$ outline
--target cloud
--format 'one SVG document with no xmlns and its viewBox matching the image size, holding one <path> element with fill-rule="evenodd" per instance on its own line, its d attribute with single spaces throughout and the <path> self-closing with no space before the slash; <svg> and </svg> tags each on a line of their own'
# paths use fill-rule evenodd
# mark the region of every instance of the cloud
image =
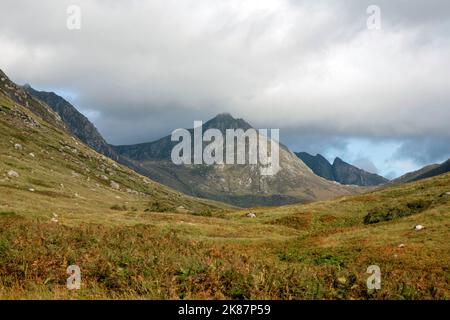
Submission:
<svg viewBox="0 0 450 320">
<path fill-rule="evenodd" d="M 414 139 L 409 139 L 402 144 L 394 154 L 393 157 L 395 159 L 406 159 L 411 158 L 415 161 L 421 165 L 424 165 L 432 163 L 438 163 L 443 162 L 450 159 L 450 145 L 448 137 L 435 137 L 430 136 L 426 137 L 421 137 Z"/>
<path fill-rule="evenodd" d="M 378 169 L 372 161 L 368 158 L 361 158 L 353 161 L 353 165 L 366 171 L 372 173 L 377 173 L 379 172 Z"/>
<path fill-rule="evenodd" d="M 66 9 L 73 1 L 50 1 L 2 0 L 2 7 L 6 13 L 0 21 L 0 65 L 14 80 L 44 88 L 63 88 L 77 93 L 74 103 L 87 113 L 96 115 L 95 124 L 110 142 L 118 144 L 148 141 L 169 133 L 175 127 L 192 126 L 193 120 L 205 120 L 217 113 L 227 111 L 262 128 L 279 128 L 291 147 L 304 145 L 306 149 L 323 153 L 339 143 L 343 148 L 348 137 L 404 140 L 405 144 L 398 154 L 421 162 L 435 160 L 440 156 L 434 141 L 426 137 L 439 136 L 443 140 L 450 138 L 448 122 L 450 115 L 450 25 L 448 1 L 376 1 L 381 8 L 382 30 L 372 31 L 366 29 L 367 7 L 372 1 L 351 0 L 339 3 L 334 1 L 254 0 L 190 0 L 146 1 L 76 0 L 82 11 L 82 29 L 70 32 L 66 27 Z M 431 153 L 419 160 L 412 146 L 418 143 Z"/>
</svg>

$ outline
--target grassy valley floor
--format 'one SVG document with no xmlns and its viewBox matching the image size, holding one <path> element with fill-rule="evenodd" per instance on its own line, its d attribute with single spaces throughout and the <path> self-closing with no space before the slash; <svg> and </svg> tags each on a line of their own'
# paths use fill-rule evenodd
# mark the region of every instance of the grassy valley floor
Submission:
<svg viewBox="0 0 450 320">
<path fill-rule="evenodd" d="M 6 210 L 7 199 L 2 197 L 0 216 L 0 294 L 2 299 L 30 298 L 37 299 L 268 299 L 450 299 L 450 196 L 445 195 L 450 185 L 450 174 L 423 181 L 337 200 L 303 205 L 255 209 L 256 218 L 245 217 L 249 211 L 221 210 L 204 214 L 157 212 L 144 211 L 139 202 L 131 203 L 135 208 L 121 211 L 109 209 L 97 210 L 81 200 L 70 211 L 63 198 L 56 222 L 52 222 L 52 213 L 43 200 L 16 202 Z M 82 271 L 82 288 L 76 292 L 66 289 L 66 267 L 72 264 L 79 265 Z M 367 269 L 371 265 L 378 265 L 381 270 L 382 290 L 370 291 L 366 289 Z M 377 216 L 378 222 L 368 221 L 367 214 Z M 417 223 L 426 226 L 422 231 L 413 230 Z M 394 215 L 396 207 L 407 216 Z M 24 198 L 21 194 L 14 192 L 11 197 Z M 48 196 L 39 196 L 51 202 L 56 200 Z"/>
</svg>

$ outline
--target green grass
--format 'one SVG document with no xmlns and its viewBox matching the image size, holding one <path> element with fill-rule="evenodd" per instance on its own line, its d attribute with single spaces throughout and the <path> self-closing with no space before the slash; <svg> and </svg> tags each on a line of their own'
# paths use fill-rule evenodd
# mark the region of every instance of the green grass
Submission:
<svg viewBox="0 0 450 320">
<path fill-rule="evenodd" d="M 0 94 L 3 115 L 0 119 L 0 205 L 0 299 L 410 299 L 450 299 L 450 198 L 440 196 L 450 190 L 450 174 L 413 183 L 377 190 L 364 194 L 308 204 L 242 210 L 216 202 L 189 197 L 153 182 L 99 155 L 68 135 L 37 118 L 40 128 L 29 128 L 15 116 L 13 103 Z M 66 267 L 73 264 L 79 265 L 82 272 L 82 289 L 70 292 L 66 287 Z M 379 265 L 382 273 L 382 290 L 367 291 L 367 267 L 374 264 Z M 6 172 L 11 169 L 19 171 L 20 178 L 8 178 Z M 120 184 L 120 191 L 110 188 L 111 179 Z M 418 223 L 426 228 L 419 232 L 412 229 Z M 24 146 L 22 151 L 13 148 L 18 141 Z M 250 219 L 245 216 L 250 211 L 256 213 L 256 218 Z M 27 110 L 18 106 L 21 112 L 29 114 Z M 58 222 L 52 221 L 56 214 Z"/>
</svg>

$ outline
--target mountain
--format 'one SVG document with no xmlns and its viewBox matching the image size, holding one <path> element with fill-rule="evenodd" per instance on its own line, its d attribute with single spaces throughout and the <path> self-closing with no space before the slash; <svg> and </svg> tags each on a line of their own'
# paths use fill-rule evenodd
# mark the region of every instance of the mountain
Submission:
<svg viewBox="0 0 450 320">
<path fill-rule="evenodd" d="M 275 205 L 299 202 L 308 202 L 318 199 L 326 199 L 345 194 L 349 194 L 356 191 L 356 189 L 342 186 L 328 181 L 317 176 L 297 157 L 286 147 L 280 144 L 280 163 L 281 169 L 276 175 L 270 176 L 261 175 L 261 165 L 240 164 L 228 165 L 175 165 L 171 160 L 171 151 L 178 142 L 171 141 L 171 136 L 167 136 L 153 142 L 134 145 L 115 146 L 114 150 L 120 155 L 129 159 L 136 165 L 146 169 L 152 179 L 186 193 L 196 196 L 218 200 L 241 206 L 268 205 Z M 220 114 L 203 124 L 203 131 L 210 129 L 218 129 L 224 134 L 226 129 L 238 129 L 247 130 L 253 127 L 243 119 L 236 119 L 228 113 Z M 188 130 L 192 137 L 193 129 Z"/>
<path fill-rule="evenodd" d="M 72 134 L 71 130 L 64 122 L 62 118 L 47 105 L 24 91 L 22 87 L 15 84 L 1 71 L 0 78 L 0 130 L 2 137 L 0 144 L 0 211 L 14 207 L 20 212 L 34 216 L 57 214 L 81 214 L 80 219 L 90 220 L 90 213 L 102 213 L 105 218 L 110 214 L 115 214 L 119 211 L 127 212 L 137 210 L 152 212 L 168 211 L 175 212 L 181 207 L 184 212 L 200 213 L 210 210 L 221 210 L 231 207 L 225 204 L 203 199 L 199 199 L 186 195 L 155 182 L 95 151 Z"/>
<path fill-rule="evenodd" d="M 450 172 L 407 184 L 391 185 L 362 194 L 341 197 L 333 200 L 279 207 L 253 208 L 251 218 L 248 209 L 235 208 L 218 202 L 190 197 L 152 181 L 100 154 L 74 136 L 50 107 L 23 92 L 19 86 L 14 89 L 3 75 L 0 79 L 0 233 L 0 290 L 2 299 L 208 299 L 274 299 L 349 299 L 448 299 L 450 292 L 448 275 L 450 256 L 449 228 L 450 214 Z M 378 292 L 367 292 L 367 266 L 374 262 L 381 266 L 383 288 Z M 72 265 L 81 268 L 81 290 L 67 290 L 67 268 Z M 291 165 L 300 168 L 301 159 Z"/>
<path fill-rule="evenodd" d="M 259 167 L 251 165 L 214 166 L 202 165 L 174 165 L 171 160 L 171 151 L 178 142 L 172 142 L 170 135 L 153 142 L 128 146 L 112 146 L 107 143 L 92 123 L 71 104 L 63 98 L 52 92 L 38 91 L 34 89 L 29 85 L 17 88 L 36 102 L 48 107 L 68 133 L 72 134 L 98 152 L 109 157 L 141 174 L 184 193 L 199 197 L 222 201 L 241 206 L 285 204 L 299 202 L 307 202 L 319 199 L 325 199 L 354 192 L 355 190 L 327 182 L 314 175 L 305 164 L 292 154 L 287 147 L 280 145 L 280 158 L 283 170 L 274 177 L 261 176 Z M 245 120 L 233 118 L 230 114 L 223 113 L 203 125 L 203 130 L 214 128 L 223 132 L 227 129 L 241 129 L 246 130 L 252 128 Z"/>
<path fill-rule="evenodd" d="M 450 172 L 450 159 L 440 164 L 434 164 L 426 166 L 416 171 L 408 173 L 398 178 L 391 181 L 392 184 L 405 183 L 416 181 L 436 176 L 445 173 Z"/>
<path fill-rule="evenodd" d="M 64 127 L 64 129 L 98 152 L 122 164 L 143 175 L 150 177 L 154 175 L 152 172 L 148 172 L 145 168 L 135 164 L 127 158 L 120 156 L 105 140 L 94 125 L 70 103 L 63 98 L 52 92 L 40 91 L 33 89 L 28 83 L 22 87 L 16 86 L 18 90 L 22 91 L 32 99 L 39 103 L 43 103 L 46 107 L 50 109 Z M 32 111 L 36 113 L 33 109 Z"/>
<path fill-rule="evenodd" d="M 38 91 L 34 89 L 28 84 L 22 87 L 27 93 L 45 103 L 60 116 L 63 122 L 67 125 L 71 132 L 75 136 L 98 152 L 99 152 L 109 157 L 115 158 L 116 154 L 113 150 L 101 135 L 95 126 L 71 104 L 63 98 L 52 92 Z"/>
<path fill-rule="evenodd" d="M 345 185 L 372 186 L 380 185 L 388 182 L 388 179 L 385 178 L 376 174 L 370 173 L 365 171 L 345 162 L 339 158 L 335 158 L 333 164 L 330 164 L 328 160 L 319 154 L 313 156 L 305 152 L 298 152 L 300 153 L 295 153 L 314 173 L 328 180 L 335 181 Z"/>
<path fill-rule="evenodd" d="M 319 154 L 313 156 L 308 153 L 304 152 L 295 153 L 314 173 L 328 180 L 333 181 L 337 181 L 334 177 L 333 167 L 326 158 Z"/>
<path fill-rule="evenodd" d="M 68 129 L 64 122 L 59 115 L 55 112 L 47 105 L 29 93 L 22 87 L 18 85 L 9 79 L 7 75 L 0 69 L 0 93 L 11 100 L 14 103 L 21 105 L 25 108 L 29 110 L 50 124 L 61 130 L 68 131 Z"/>
</svg>

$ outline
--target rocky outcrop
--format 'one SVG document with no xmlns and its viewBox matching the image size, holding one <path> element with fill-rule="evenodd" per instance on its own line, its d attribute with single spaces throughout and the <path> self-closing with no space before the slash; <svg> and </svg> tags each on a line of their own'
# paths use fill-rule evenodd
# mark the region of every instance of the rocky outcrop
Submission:
<svg viewBox="0 0 450 320">
<path fill-rule="evenodd" d="M 295 154 L 307 164 L 314 173 L 328 180 L 335 181 L 345 185 L 372 186 L 380 185 L 388 182 L 388 179 L 385 178 L 376 174 L 370 173 L 365 171 L 345 162 L 337 157 L 331 165 L 326 158 L 319 154 L 313 156 L 305 152 L 301 152 Z"/>
</svg>

